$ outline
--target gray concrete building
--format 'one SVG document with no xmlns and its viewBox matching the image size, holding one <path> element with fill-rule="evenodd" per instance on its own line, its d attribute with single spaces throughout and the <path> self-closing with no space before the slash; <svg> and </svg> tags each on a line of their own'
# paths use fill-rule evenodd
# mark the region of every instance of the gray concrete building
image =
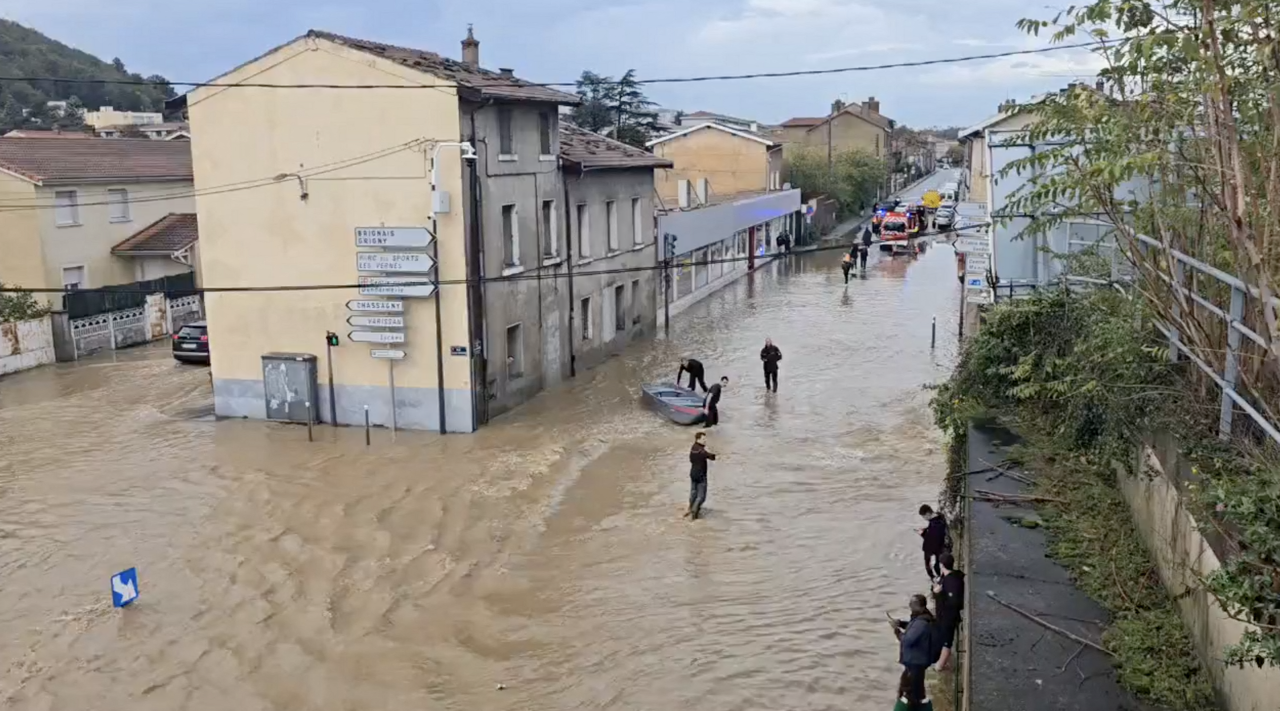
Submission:
<svg viewBox="0 0 1280 711">
<path fill-rule="evenodd" d="M 577 103 L 577 96 L 519 82 L 510 70 L 501 69 L 497 81 L 506 82 L 499 97 L 489 90 L 473 101 L 464 101 L 461 119 L 462 139 L 473 144 L 476 154 L 463 196 L 471 258 L 471 332 L 476 335 L 472 358 L 477 425 L 512 408 L 654 331 L 657 293 L 655 271 L 600 273 L 657 265 L 654 235 L 654 168 L 671 164 L 644 151 L 563 123 L 559 107 Z M 469 34 L 463 45 L 463 64 L 479 66 L 478 42 Z"/>
</svg>

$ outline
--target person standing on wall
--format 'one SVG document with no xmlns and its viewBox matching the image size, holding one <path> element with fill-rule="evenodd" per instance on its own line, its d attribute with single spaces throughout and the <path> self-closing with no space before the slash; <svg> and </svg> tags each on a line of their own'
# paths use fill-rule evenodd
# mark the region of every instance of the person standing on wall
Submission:
<svg viewBox="0 0 1280 711">
<path fill-rule="evenodd" d="M 774 344 L 770 338 L 766 338 L 764 347 L 762 349 L 760 356 L 763 366 L 766 388 L 765 389 L 777 393 L 778 364 L 782 358 L 781 350 Z"/>
<path fill-rule="evenodd" d="M 704 401 L 704 408 L 705 426 L 710 427 L 718 425 L 718 403 L 721 397 L 723 388 L 727 387 L 730 379 L 726 376 L 721 378 L 719 383 L 712 385 L 708 392 Z"/>
<path fill-rule="evenodd" d="M 704 380 L 705 370 L 703 365 L 700 361 L 690 358 L 685 358 L 680 360 L 680 366 L 675 384 L 679 387 L 683 375 L 688 372 L 689 378 L 689 382 L 688 389 L 695 392 L 697 391 L 696 386 L 700 386 L 704 392 L 710 391 Z"/>
<path fill-rule="evenodd" d="M 935 581 L 943 577 L 938 557 L 947 552 L 948 527 L 945 517 L 940 513 L 935 513 L 931 506 L 924 504 L 919 508 L 919 514 L 926 522 L 926 526 L 919 532 L 922 538 L 922 549 L 927 573 L 931 581 Z"/>
<path fill-rule="evenodd" d="M 708 462 L 716 460 L 716 454 L 709 452 L 706 448 L 706 441 L 707 433 L 703 431 L 696 434 L 689 456 L 691 466 L 690 473 L 690 495 L 688 509 L 683 516 L 696 521 L 700 516 L 701 509 L 707 497 L 708 476 Z"/>
<path fill-rule="evenodd" d="M 948 669 L 953 653 L 956 630 L 960 623 L 964 606 L 965 588 L 965 576 L 963 572 L 955 570 L 956 562 L 952 553 L 946 552 L 937 557 L 943 576 L 934 586 L 936 617 L 941 638 L 941 655 L 937 664 L 939 671 Z"/>
</svg>

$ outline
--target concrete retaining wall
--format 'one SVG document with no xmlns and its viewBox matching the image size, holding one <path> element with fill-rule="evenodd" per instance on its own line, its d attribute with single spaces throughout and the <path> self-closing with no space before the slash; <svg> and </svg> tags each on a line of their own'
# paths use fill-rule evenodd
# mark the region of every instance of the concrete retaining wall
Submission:
<svg viewBox="0 0 1280 711">
<path fill-rule="evenodd" d="M 18 322 L 0 323 L 0 376 L 55 362 L 54 343 L 49 315 L 42 318 Z"/>
<path fill-rule="evenodd" d="M 1149 471 L 1147 476 L 1130 476 L 1122 472 L 1119 476 L 1122 491 L 1132 511 L 1135 523 L 1153 557 L 1164 583 L 1172 595 L 1179 596 L 1188 589 L 1194 591 L 1177 599 L 1183 621 L 1210 673 L 1223 707 L 1229 711 L 1275 711 L 1280 687 L 1280 669 L 1248 667 L 1244 668 L 1228 667 L 1221 662 L 1228 646 L 1238 641 L 1249 626 L 1227 616 L 1215 599 L 1199 587 L 1197 580 L 1220 568 L 1220 555 L 1201 532 L 1182 500 L 1177 482 L 1187 480 L 1189 466 L 1178 457 L 1176 445 L 1168 438 L 1158 438 L 1142 452 Z"/>
</svg>

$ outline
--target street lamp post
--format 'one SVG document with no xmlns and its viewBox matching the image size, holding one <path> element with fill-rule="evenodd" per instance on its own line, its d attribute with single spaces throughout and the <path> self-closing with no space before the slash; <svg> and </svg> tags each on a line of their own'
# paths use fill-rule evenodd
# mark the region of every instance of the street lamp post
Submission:
<svg viewBox="0 0 1280 711">
<path fill-rule="evenodd" d="M 431 155 L 431 233 L 436 274 L 435 305 L 436 354 L 437 360 L 438 417 L 441 435 L 447 434 L 446 417 L 446 407 L 444 385 L 444 360 L 442 326 L 441 285 L 441 267 L 439 257 L 439 238 L 437 234 L 437 212 L 442 199 L 437 189 L 439 182 L 439 165 L 438 158 L 440 150 L 447 147 L 458 147 L 461 151 L 463 160 L 476 160 L 476 153 L 470 142 L 441 142 L 434 145 Z M 479 219 L 478 215 L 473 219 Z"/>
</svg>

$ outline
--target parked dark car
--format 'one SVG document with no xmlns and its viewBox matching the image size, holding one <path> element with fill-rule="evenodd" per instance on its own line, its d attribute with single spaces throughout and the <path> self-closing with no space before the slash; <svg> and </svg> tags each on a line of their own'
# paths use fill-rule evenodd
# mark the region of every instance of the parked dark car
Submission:
<svg viewBox="0 0 1280 711">
<path fill-rule="evenodd" d="M 172 352 L 175 360 L 183 362 L 209 363 L 210 357 L 208 331 L 206 321 L 198 321 L 183 326 L 178 333 L 173 336 Z"/>
</svg>

